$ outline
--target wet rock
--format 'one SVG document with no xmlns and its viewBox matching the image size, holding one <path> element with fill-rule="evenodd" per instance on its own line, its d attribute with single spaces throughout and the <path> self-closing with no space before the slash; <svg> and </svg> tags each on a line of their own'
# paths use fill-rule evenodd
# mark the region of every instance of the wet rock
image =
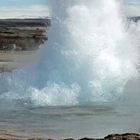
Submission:
<svg viewBox="0 0 140 140">
<path fill-rule="evenodd" d="M 27 140 L 52 140 L 54 139 L 50 139 L 40 138 L 32 138 Z"/>
<path fill-rule="evenodd" d="M 140 140 L 140 134 L 130 133 L 127 133 L 123 134 L 113 134 L 109 135 L 104 138 L 106 140 Z"/>
<path fill-rule="evenodd" d="M 93 138 L 81 138 L 83 139 L 79 139 L 82 140 L 97 140 Z"/>
<path fill-rule="evenodd" d="M 67 138 L 69 139 L 63 139 L 66 140 L 76 140 L 72 138 Z"/>
<path fill-rule="evenodd" d="M 103 138 L 97 139 L 99 138 L 83 138 L 79 139 L 79 140 L 140 140 L 140 134 L 132 133 L 126 133 L 124 134 L 111 134 Z M 11 139 L 10 137 L 6 138 L 4 137 L 0 138 L 0 140 L 54 140 L 50 138 L 49 139 L 47 138 L 31 138 L 17 137 L 14 136 L 13 138 L 11 134 Z M 78 139 L 68 138 L 69 139 L 63 139 L 66 140 L 78 140 Z"/>
<path fill-rule="evenodd" d="M 126 133 L 124 134 L 111 134 L 103 138 L 97 139 L 99 138 L 82 138 L 78 140 L 140 140 L 140 134 L 132 133 Z M 32 139 L 28 139 L 31 140 L 54 140 L 52 139 L 39 139 L 36 138 Z M 63 139 L 66 140 L 76 140 L 78 139 L 69 138 L 67 139 Z"/>
</svg>

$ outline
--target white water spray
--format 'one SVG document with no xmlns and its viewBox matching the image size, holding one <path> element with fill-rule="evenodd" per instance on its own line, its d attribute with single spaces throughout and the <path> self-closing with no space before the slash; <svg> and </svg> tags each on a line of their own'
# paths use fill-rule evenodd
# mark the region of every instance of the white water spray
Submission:
<svg viewBox="0 0 140 140">
<path fill-rule="evenodd" d="M 123 92 L 125 84 L 132 78 L 138 78 L 138 72 L 137 68 L 139 57 L 139 43 L 136 37 L 130 34 L 131 30 L 126 28 L 126 24 L 123 19 L 121 7 L 120 3 L 115 0 L 73 0 L 69 1 L 63 0 L 52 0 L 50 4 L 52 11 L 52 26 L 49 35 L 49 40 L 46 45 L 40 51 L 40 60 L 38 64 L 31 69 L 19 71 L 9 74 L 1 74 L 1 98 L 15 100 L 22 100 L 29 101 L 35 105 L 78 105 L 90 103 L 97 103 L 111 102 L 118 98 Z"/>
</svg>

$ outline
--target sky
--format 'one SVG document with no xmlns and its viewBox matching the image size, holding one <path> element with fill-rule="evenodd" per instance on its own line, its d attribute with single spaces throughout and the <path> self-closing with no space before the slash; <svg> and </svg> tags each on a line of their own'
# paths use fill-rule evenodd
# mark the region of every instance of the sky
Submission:
<svg viewBox="0 0 140 140">
<path fill-rule="evenodd" d="M 42 5 L 47 4 L 47 0 L 0 0 L 0 5 L 3 6 L 13 6 L 11 5 L 16 6 L 21 6 L 22 5 L 23 6 L 32 5 L 36 4 L 34 5 Z"/>
<path fill-rule="evenodd" d="M 140 16 L 140 0 L 123 0 L 124 2 L 125 7 L 124 5 L 124 7 L 126 15 L 131 16 Z"/>
<path fill-rule="evenodd" d="M 124 0 L 124 3 L 129 4 L 140 4 L 140 0 Z"/>
<path fill-rule="evenodd" d="M 48 1 L 50 0 L 0 0 L 0 18 L 13 18 L 15 17 L 19 18 L 28 17 L 39 17 L 37 16 L 45 17 L 49 16 Z M 126 15 L 131 16 L 140 16 L 140 0 L 123 0 L 125 6 L 124 7 L 126 14 Z"/>
<path fill-rule="evenodd" d="M 0 18 L 11 18 L 18 17 L 16 18 L 31 17 L 39 17 L 37 16 L 45 17 L 49 16 L 48 5 L 47 7 L 48 0 L 0 0 Z"/>
</svg>

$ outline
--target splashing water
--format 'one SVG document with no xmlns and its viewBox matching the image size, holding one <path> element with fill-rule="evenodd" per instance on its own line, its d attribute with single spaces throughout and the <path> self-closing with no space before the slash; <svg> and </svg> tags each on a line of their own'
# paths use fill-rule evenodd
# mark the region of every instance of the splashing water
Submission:
<svg viewBox="0 0 140 140">
<path fill-rule="evenodd" d="M 139 57 L 139 44 L 137 36 L 129 34 L 133 29 L 127 28 L 127 23 L 123 20 L 124 16 L 121 7 L 121 3 L 115 0 L 73 0 L 69 1 L 63 0 L 53 0 L 49 1 L 52 17 L 52 26 L 49 33 L 49 40 L 41 50 L 39 50 L 39 62 L 33 67 L 22 70 L 18 70 L 12 73 L 0 74 L 0 85 L 1 93 L 0 98 L 8 100 L 18 100 L 25 101 L 26 103 L 30 102 L 35 105 L 40 106 L 51 105 L 79 105 L 83 104 L 111 102 L 117 99 L 123 93 L 124 87 L 128 81 L 133 78 L 137 78 L 139 74 L 137 68 Z"/>
</svg>

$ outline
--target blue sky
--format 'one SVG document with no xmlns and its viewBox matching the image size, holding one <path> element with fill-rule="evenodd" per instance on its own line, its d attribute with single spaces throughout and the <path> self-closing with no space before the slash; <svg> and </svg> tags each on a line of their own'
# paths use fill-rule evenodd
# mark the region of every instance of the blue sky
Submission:
<svg viewBox="0 0 140 140">
<path fill-rule="evenodd" d="M 140 0 L 124 0 L 124 3 L 129 4 L 140 4 Z"/>
<path fill-rule="evenodd" d="M 40 5 L 45 5 L 43 4 L 47 5 L 47 1 L 49 0 L 0 0 L 0 6 L 12 6 L 10 5 L 18 6 L 22 6 L 20 5 L 24 6 L 31 5 L 35 4 L 35 5 L 39 4 Z M 140 4 L 140 0 L 122 0 L 125 2 L 123 3 L 130 4 Z"/>
<path fill-rule="evenodd" d="M 23 16 L 28 17 L 32 17 L 30 16 L 34 17 L 43 16 L 43 17 L 45 16 L 49 16 L 48 13 L 49 13 L 47 5 L 48 0 L 0 0 L 0 18 L 13 18 L 18 17 L 16 18 L 25 17 Z"/>
<path fill-rule="evenodd" d="M 39 4 L 40 5 L 41 4 L 42 5 L 47 4 L 48 0 L 0 0 L 0 6 L 11 6 L 12 5 L 19 6 L 23 5 L 24 6 L 36 4 L 36 5 Z M 140 0 L 123 0 L 124 2 L 128 4 L 128 3 L 131 4 L 140 4 Z"/>
<path fill-rule="evenodd" d="M 124 2 L 125 7 L 124 5 L 124 10 L 126 14 L 126 15 L 131 16 L 140 16 L 140 0 L 123 0 Z"/>
<path fill-rule="evenodd" d="M 0 6 L 12 6 L 12 5 L 16 6 L 20 6 L 23 5 L 21 6 L 34 5 L 42 5 L 47 4 L 47 0 L 0 0 Z"/>
<path fill-rule="evenodd" d="M 0 0 L 0 18 L 11 18 L 18 17 L 31 16 L 35 17 L 36 16 L 49 16 L 48 3 L 49 0 Z M 140 0 L 123 0 L 125 5 L 124 9 L 125 9 L 127 15 L 134 16 L 140 16 Z"/>
</svg>

